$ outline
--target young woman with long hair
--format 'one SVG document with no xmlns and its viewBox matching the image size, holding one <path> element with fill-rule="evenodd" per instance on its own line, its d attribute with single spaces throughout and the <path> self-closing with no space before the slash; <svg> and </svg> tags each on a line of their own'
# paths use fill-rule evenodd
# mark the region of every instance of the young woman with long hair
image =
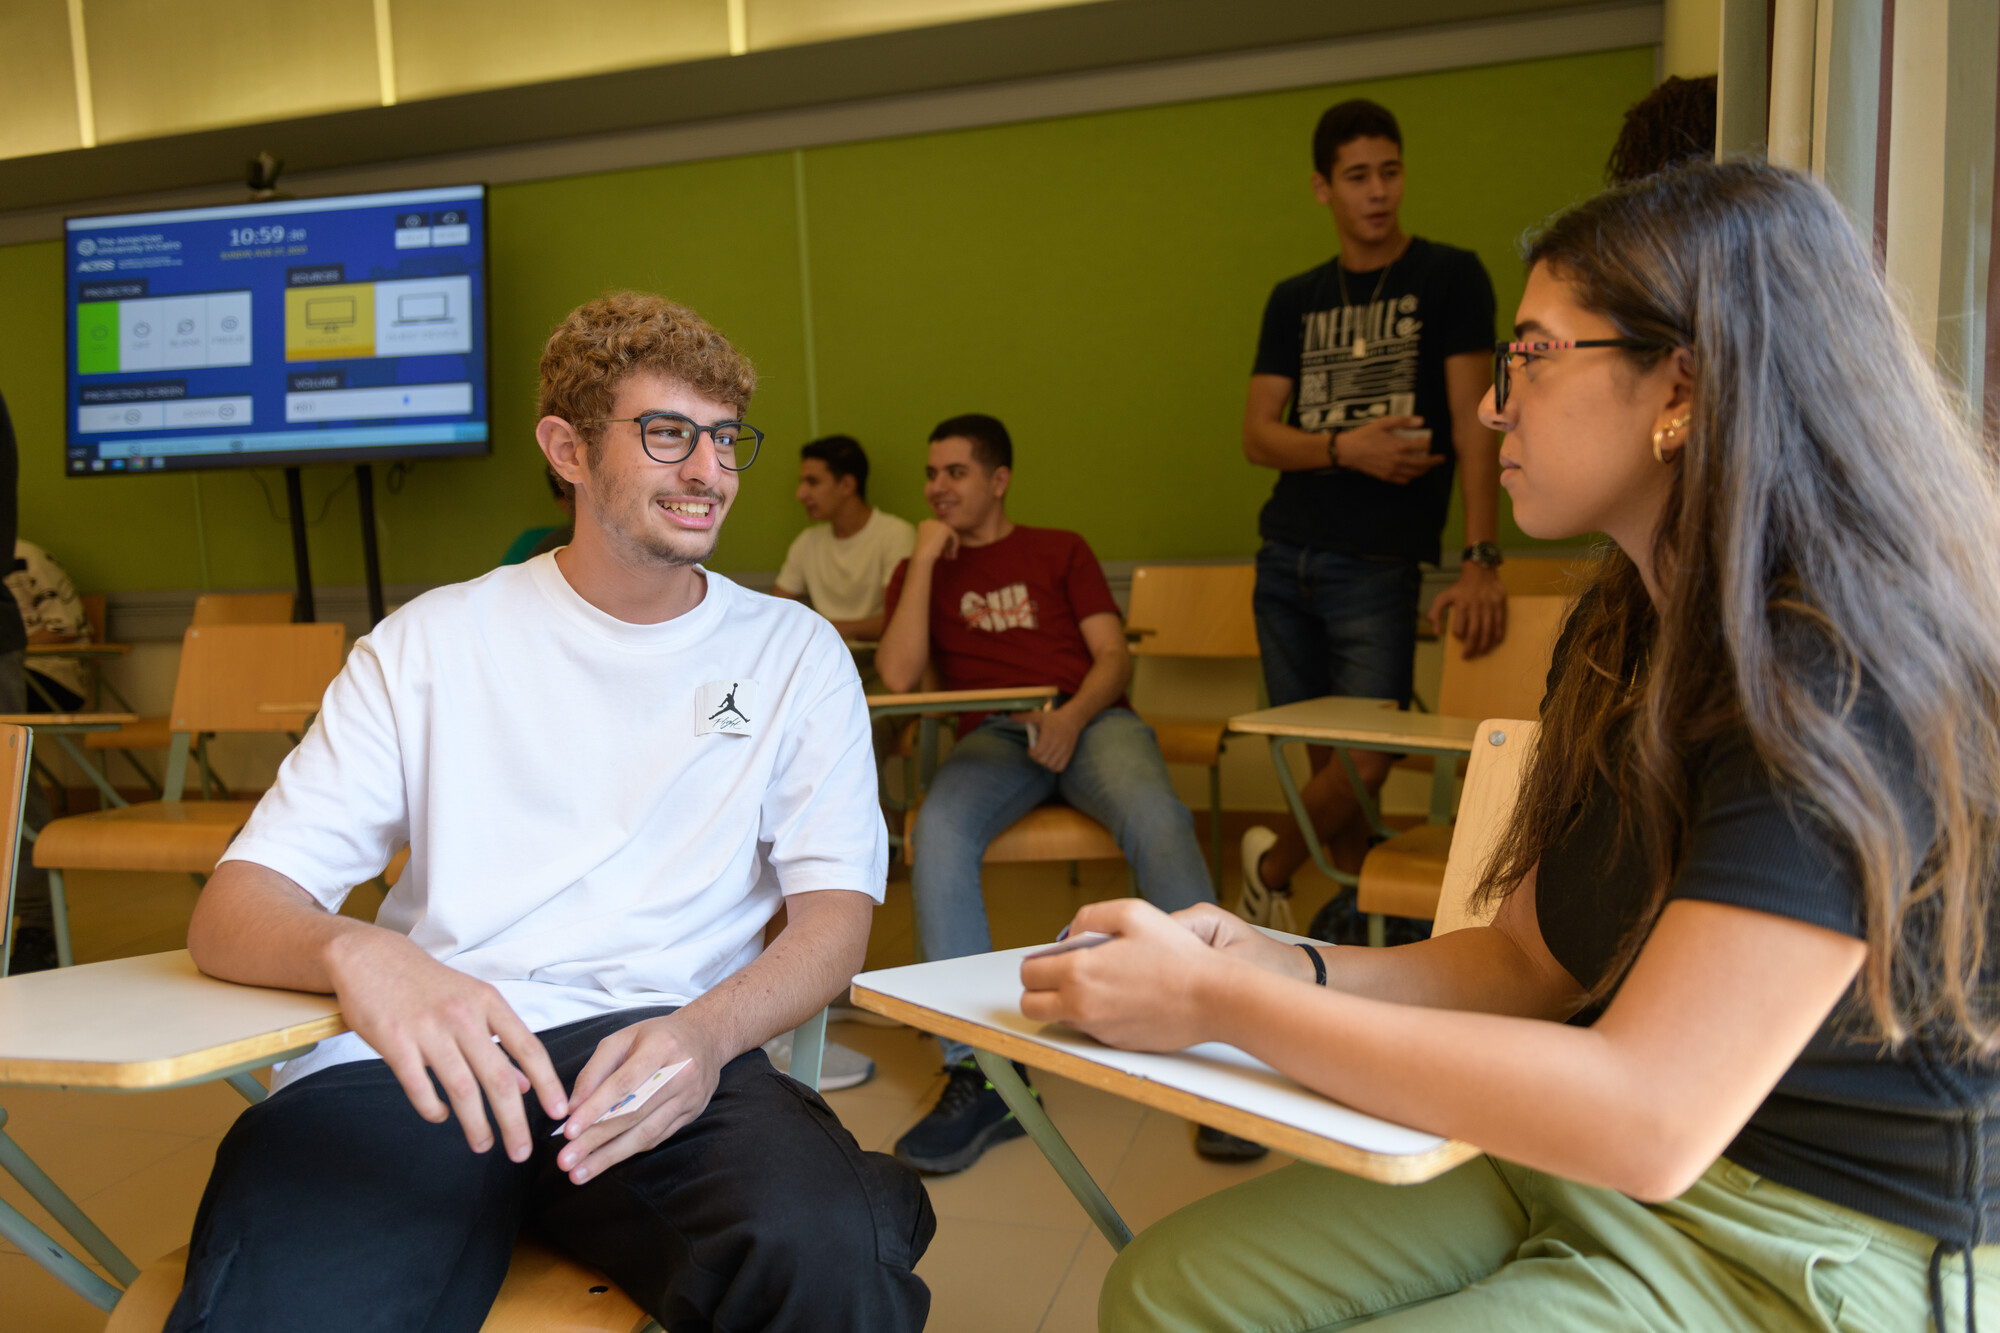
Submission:
<svg viewBox="0 0 2000 1333">
<path fill-rule="evenodd" d="M 1166 1050 L 1222 1039 L 1357 1109 L 1480 1145 L 1490 1153 L 1419 1187 L 1381 1186 L 1299 1163 L 1177 1212 L 1139 1237 L 1109 1272 L 1099 1310 L 1105 1330 L 1492 1329 L 1917 1329 L 2000 1320 L 2000 1162 L 1992 904 L 2000 829 L 2000 494 L 1993 463 L 1898 315 L 1865 246 L 1830 195 L 1804 175 L 1757 163 L 1686 167 L 1595 198 L 1560 217 L 1530 246 L 1527 288 L 1482 415 L 1506 435 L 1501 464 L 1518 523 L 1531 536 L 1611 539 L 1560 640 L 1519 807 L 1480 885 L 1494 921 L 1400 949 L 1323 948 L 1328 985 L 1315 988 L 1311 959 L 1209 906 L 1167 917 L 1134 900 L 1089 905 L 1074 923 L 1118 940 L 1024 965 L 1024 1015 L 1067 1022 L 1119 1047 Z"/>
</svg>

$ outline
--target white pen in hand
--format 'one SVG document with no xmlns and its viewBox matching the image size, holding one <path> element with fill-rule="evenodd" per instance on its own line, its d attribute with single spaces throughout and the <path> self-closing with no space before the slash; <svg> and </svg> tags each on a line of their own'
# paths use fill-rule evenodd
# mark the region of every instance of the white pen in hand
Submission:
<svg viewBox="0 0 2000 1333">
<path fill-rule="evenodd" d="M 622 1098 L 593 1122 L 593 1126 L 615 1117 L 637 1111 L 663 1087 L 691 1063 L 692 1059 L 685 1059 L 677 1063 L 656 1070 L 645 1082 Z M 551 1132 L 551 1137 L 561 1135 L 565 1126 L 560 1124 Z"/>
</svg>

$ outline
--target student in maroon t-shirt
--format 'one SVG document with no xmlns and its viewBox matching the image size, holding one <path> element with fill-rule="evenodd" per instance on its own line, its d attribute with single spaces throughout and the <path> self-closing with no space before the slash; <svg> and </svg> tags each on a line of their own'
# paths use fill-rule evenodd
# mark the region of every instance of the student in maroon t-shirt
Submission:
<svg viewBox="0 0 2000 1333">
<path fill-rule="evenodd" d="M 918 817 L 913 885 L 917 925 L 927 961 L 990 951 L 979 868 L 989 841 L 1037 805 L 1058 798 L 1104 823 L 1117 839 L 1147 900 L 1169 912 L 1214 899 L 1190 814 L 1173 791 L 1152 732 L 1130 709 L 1124 694 L 1132 670 L 1120 616 L 1095 557 L 1081 535 L 1015 525 L 1005 514 L 1013 447 L 1004 425 L 990 416 L 971 414 L 941 422 L 930 439 L 926 497 L 935 517 L 918 524 L 915 550 L 890 579 L 876 667 L 885 685 L 894 692 L 916 689 L 929 671 L 948 689 L 1053 685 L 1062 692 L 1053 710 L 966 718 L 950 756 L 939 768 Z M 992 1144 L 1024 1133 L 961 1044 L 945 1043 L 948 1085 L 934 1110 L 897 1143 L 896 1155 L 907 1163 L 932 1174 L 962 1170 Z"/>
</svg>

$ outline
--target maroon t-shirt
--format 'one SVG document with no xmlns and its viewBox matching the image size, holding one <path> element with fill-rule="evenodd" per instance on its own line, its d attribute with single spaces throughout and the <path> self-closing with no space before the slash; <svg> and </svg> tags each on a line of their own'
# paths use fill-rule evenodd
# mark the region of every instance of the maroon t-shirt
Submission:
<svg viewBox="0 0 2000 1333">
<path fill-rule="evenodd" d="M 933 569 L 930 611 L 930 658 L 945 689 L 958 690 L 1053 685 L 1067 695 L 1078 690 L 1094 661 L 1079 626 L 1090 615 L 1119 612 L 1102 571 L 1086 540 L 1072 531 L 1017 526 L 1005 538 L 982 547 L 961 547 L 955 558 L 938 560 Z M 894 617 L 908 569 L 907 559 L 895 569 L 885 594 L 885 616 Z M 977 727 L 982 715 L 966 715 L 960 730 Z"/>
</svg>

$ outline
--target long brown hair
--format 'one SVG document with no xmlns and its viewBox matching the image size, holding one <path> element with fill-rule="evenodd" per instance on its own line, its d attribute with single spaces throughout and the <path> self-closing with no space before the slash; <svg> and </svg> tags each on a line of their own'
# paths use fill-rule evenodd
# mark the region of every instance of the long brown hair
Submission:
<svg viewBox="0 0 2000 1333">
<path fill-rule="evenodd" d="M 1650 869 L 1642 908 L 1593 996 L 1614 990 L 1656 921 L 1681 860 L 1696 795 L 1691 764 L 1706 742 L 1740 726 L 1780 787 L 1851 856 L 1866 929 L 1865 995 L 1880 1038 L 1897 1044 L 1919 1028 L 1953 1036 L 1986 1055 L 2000 1050 L 2000 1030 L 1981 982 L 2000 828 L 2000 505 L 1993 461 L 1901 319 L 1865 245 L 1831 196 L 1809 177 L 1758 162 L 1687 166 L 1599 196 L 1558 217 L 1527 252 L 1625 335 L 1690 349 L 1695 364 L 1691 425 L 1651 553 L 1662 597 L 1655 608 L 1631 559 L 1612 547 L 1573 615 L 1517 813 L 1481 879 L 1481 900 L 1505 897 L 1564 835 L 1594 783 L 1609 782 Z M 1914 845 L 1902 814 L 1913 796 L 1932 816 L 1929 845 Z M 1908 742 L 1885 755 L 1883 731 Z M 1669 353 L 1629 353 L 1643 367 Z"/>
</svg>

